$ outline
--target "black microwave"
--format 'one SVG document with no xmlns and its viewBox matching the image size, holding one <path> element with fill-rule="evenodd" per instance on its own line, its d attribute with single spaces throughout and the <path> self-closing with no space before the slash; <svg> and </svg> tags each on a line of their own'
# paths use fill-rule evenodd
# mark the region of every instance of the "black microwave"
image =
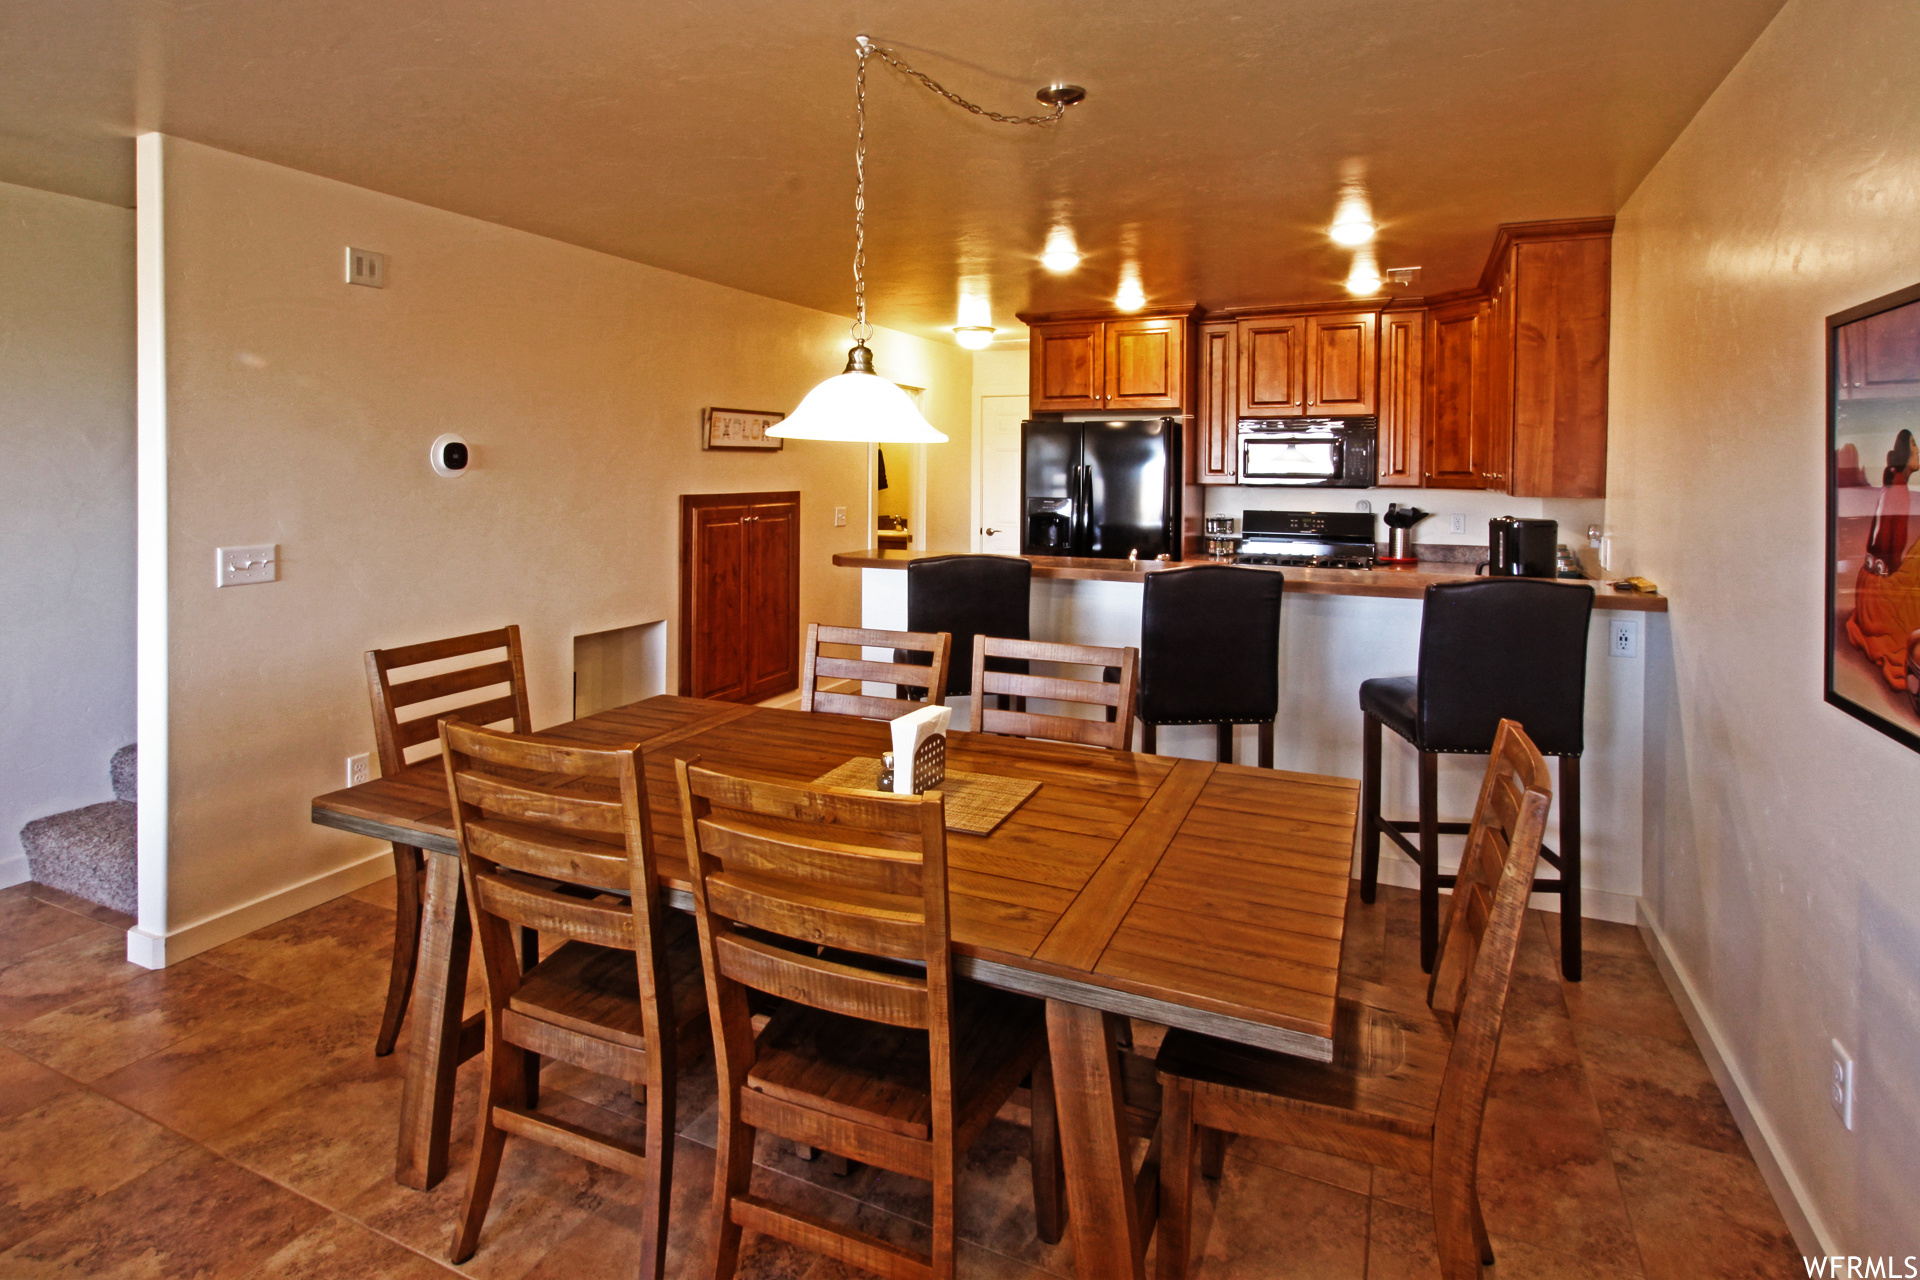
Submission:
<svg viewBox="0 0 1920 1280">
<path fill-rule="evenodd" d="M 1243 419 L 1238 424 L 1238 482 L 1243 485 L 1369 488 L 1375 484 L 1376 417 Z"/>
</svg>

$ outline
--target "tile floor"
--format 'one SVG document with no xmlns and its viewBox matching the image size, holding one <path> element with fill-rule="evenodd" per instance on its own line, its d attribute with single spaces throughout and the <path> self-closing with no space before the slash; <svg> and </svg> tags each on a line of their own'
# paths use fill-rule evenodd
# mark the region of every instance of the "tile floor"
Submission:
<svg viewBox="0 0 1920 1280">
<path fill-rule="evenodd" d="M 124 963 L 124 919 L 32 885 L 0 891 L 0 1277 L 278 1278 L 440 1276 L 464 1173 L 476 1062 L 463 1069 L 453 1174 L 431 1193 L 407 1191 L 390 1180 L 403 1051 L 380 1061 L 371 1052 L 384 990 L 392 915 L 390 880 L 326 904 L 158 973 Z M 1552 915 L 1530 919 L 1482 1148 L 1482 1192 L 1501 1279 L 1800 1276 L 1790 1236 L 1636 932 L 1620 926 L 1592 926 L 1584 984 L 1558 981 Z M 1197 1212 L 1194 1274 L 1204 1280 L 1438 1276 L 1421 1188 L 1383 1169 L 1239 1138 L 1218 1184 L 1205 1184 Z M 457 1271 L 494 1280 L 564 1280 L 630 1274 L 638 1215 L 631 1181 L 530 1143 L 512 1143 L 478 1255 Z M 970 1154 L 961 1192 L 961 1275 L 986 1280 L 1072 1275 L 1071 1244 L 1046 1247 L 1034 1239 L 1023 1129 L 1011 1115 L 995 1122 Z M 763 1138 L 756 1189 L 902 1241 L 923 1237 L 930 1204 L 922 1184 L 863 1167 L 840 1177 Z M 671 1238 L 672 1275 L 697 1276 L 704 1254 L 714 1128 L 712 1078 L 695 1075 L 682 1089 Z M 1366 979 L 1425 987 L 1417 969 L 1412 895 L 1383 887 L 1379 905 L 1353 904 L 1346 967 Z M 545 1075 L 550 1099 L 583 1122 L 636 1131 L 637 1110 L 615 1082 L 558 1066 Z M 751 1236 L 742 1276 L 839 1280 L 845 1268 Z"/>
</svg>

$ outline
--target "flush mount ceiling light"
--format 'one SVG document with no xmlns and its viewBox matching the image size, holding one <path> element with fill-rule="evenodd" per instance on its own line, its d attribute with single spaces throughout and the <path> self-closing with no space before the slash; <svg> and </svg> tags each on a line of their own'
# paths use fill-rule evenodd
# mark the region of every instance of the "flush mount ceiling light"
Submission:
<svg viewBox="0 0 1920 1280">
<path fill-rule="evenodd" d="M 1120 281 L 1113 300 L 1114 306 L 1121 311 L 1135 311 L 1144 306 L 1147 300 L 1140 278 L 1137 264 L 1130 262 L 1123 266 Z"/>
<path fill-rule="evenodd" d="M 1355 247 L 1368 243 L 1374 238 L 1377 226 L 1369 219 L 1355 219 L 1335 223 L 1329 229 L 1330 238 L 1342 246 Z"/>
<path fill-rule="evenodd" d="M 1074 271 L 1080 264 L 1082 258 L 1071 230 L 1063 225 L 1054 227 L 1049 234 L 1040 260 L 1043 267 L 1057 275 Z"/>
<path fill-rule="evenodd" d="M 806 395 L 796 410 L 766 434 L 777 438 L 889 443 L 939 443 L 949 439 L 925 420 L 900 386 L 874 373 L 872 354 L 866 343 L 874 332 L 866 317 L 865 236 L 866 78 L 868 59 L 875 55 L 924 87 L 970 112 L 999 123 L 1045 127 L 1062 120 L 1068 107 L 1085 98 L 1084 88 L 1058 84 L 1042 88 L 1035 97 L 1052 108 L 1046 115 L 1015 117 L 989 111 L 948 90 L 928 76 L 904 63 L 891 51 L 857 35 L 854 268 L 856 316 L 850 332 L 854 341 L 844 372 L 822 382 Z M 956 329 L 956 337 L 968 345 L 967 336 Z"/>
<path fill-rule="evenodd" d="M 976 350 L 987 347 L 993 340 L 996 329 L 990 326 L 957 326 L 952 330 L 958 343 L 964 348 Z"/>
</svg>

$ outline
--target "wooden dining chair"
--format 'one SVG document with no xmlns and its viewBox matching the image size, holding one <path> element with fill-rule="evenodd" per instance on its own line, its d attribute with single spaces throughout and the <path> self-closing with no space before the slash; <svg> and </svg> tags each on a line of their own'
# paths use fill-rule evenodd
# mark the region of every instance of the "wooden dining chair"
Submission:
<svg viewBox="0 0 1920 1280">
<path fill-rule="evenodd" d="M 933 705 L 944 705 L 948 677 L 951 637 L 948 633 L 922 633 L 809 625 L 804 649 L 800 709 L 888 720 Z M 886 697 L 819 689 L 822 679 L 846 679 L 892 684 L 899 696 Z M 823 652 L 821 646 L 879 648 L 895 651 L 896 661 L 866 660 L 862 655 L 840 656 Z M 928 654 L 929 665 L 910 665 L 896 659 L 907 654 Z M 918 699 L 905 696 L 908 689 L 919 690 Z"/>
<path fill-rule="evenodd" d="M 681 761 L 676 766 L 717 1061 L 720 1108 L 711 1277 L 731 1280 L 745 1227 L 896 1280 L 945 1280 L 954 1274 L 955 1181 L 965 1151 L 1006 1099 L 1031 1075 L 1034 1206 L 1042 1239 L 1058 1240 L 1061 1228 L 1058 1144 L 1043 1004 L 952 978 L 943 798 L 818 789 L 730 776 Z M 931 1253 L 924 1255 L 754 1194 L 748 1189 L 757 1129 L 932 1183 Z M 788 1001 L 757 1034 L 750 1019 L 749 992 L 767 993 Z"/>
<path fill-rule="evenodd" d="M 514 732 L 531 733 L 524 663 L 517 624 L 496 630 L 364 653 L 381 775 L 390 778 L 408 766 L 407 752 L 414 747 L 438 743 L 437 721 L 452 714 L 477 724 L 510 723 Z M 407 1010 L 417 964 L 423 908 L 424 854 L 418 847 L 396 843 L 392 845 L 396 876 L 396 924 L 385 1009 L 376 1041 L 376 1057 L 391 1054 Z M 501 652 L 505 655 L 426 676 L 395 681 L 391 673 L 426 664 Z M 450 706 L 438 706 L 403 720 L 400 713 L 463 695 L 475 695 Z M 433 751 L 422 751 L 415 760 L 431 758 Z"/>
<path fill-rule="evenodd" d="M 644 763 L 638 745 L 593 749 L 447 721 L 440 727 L 448 790 L 485 990 L 485 1063 L 469 1182 L 451 1250 L 451 1261 L 462 1263 L 475 1253 L 508 1136 L 530 1138 L 641 1180 L 640 1275 L 651 1278 L 664 1275 L 678 1066 L 705 1055 L 708 1039 L 697 935 L 685 914 L 664 910 L 653 857 Z M 546 1056 L 628 1082 L 645 1105 L 644 1141 L 638 1144 L 538 1110 L 527 1101 L 527 1054 Z M 524 967 L 513 937 L 518 924 L 564 940 L 543 959 Z M 554 881 L 594 897 L 556 892 Z"/>
<path fill-rule="evenodd" d="M 1494 1260 L 1477 1198 L 1476 1161 L 1486 1098 L 1551 796 L 1546 760 L 1514 720 L 1501 721 L 1480 793 L 1426 999 L 1365 982 L 1343 984 L 1337 1003 L 1333 1062 L 1326 1064 L 1178 1030 L 1168 1033 L 1157 1056 L 1162 1095 L 1162 1163 L 1157 1276 L 1162 1280 L 1180 1280 L 1186 1267 L 1196 1130 L 1246 1134 L 1428 1177 L 1443 1278 L 1473 1280 Z"/>
<path fill-rule="evenodd" d="M 974 637 L 970 731 L 1084 744 L 1126 751 L 1130 747 L 1139 669 L 1139 651 L 1133 647 L 1118 648 L 1060 644 L 982 636 Z M 990 669 L 988 660 L 1002 658 L 1102 668 L 1102 681 Z M 1105 712 L 1102 720 L 1028 711 L 1026 698 L 1095 706 Z M 983 693 L 1007 695 L 1017 700 L 1012 711 L 989 706 Z"/>
</svg>

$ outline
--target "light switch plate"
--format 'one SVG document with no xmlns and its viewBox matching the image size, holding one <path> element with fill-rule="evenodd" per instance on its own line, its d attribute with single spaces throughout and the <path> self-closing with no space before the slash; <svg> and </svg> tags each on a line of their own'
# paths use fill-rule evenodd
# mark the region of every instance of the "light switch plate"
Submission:
<svg viewBox="0 0 1920 1280">
<path fill-rule="evenodd" d="M 345 279 L 347 283 L 377 288 L 384 288 L 387 277 L 386 255 L 368 250 L 360 249 L 349 246 L 346 250 Z"/>
<path fill-rule="evenodd" d="M 847 508 L 843 506 L 836 506 L 834 509 L 834 527 L 844 527 L 847 523 Z"/>
<path fill-rule="evenodd" d="M 218 548 L 216 559 L 216 587 L 274 582 L 277 577 L 277 544 L 256 545 Z"/>
</svg>

